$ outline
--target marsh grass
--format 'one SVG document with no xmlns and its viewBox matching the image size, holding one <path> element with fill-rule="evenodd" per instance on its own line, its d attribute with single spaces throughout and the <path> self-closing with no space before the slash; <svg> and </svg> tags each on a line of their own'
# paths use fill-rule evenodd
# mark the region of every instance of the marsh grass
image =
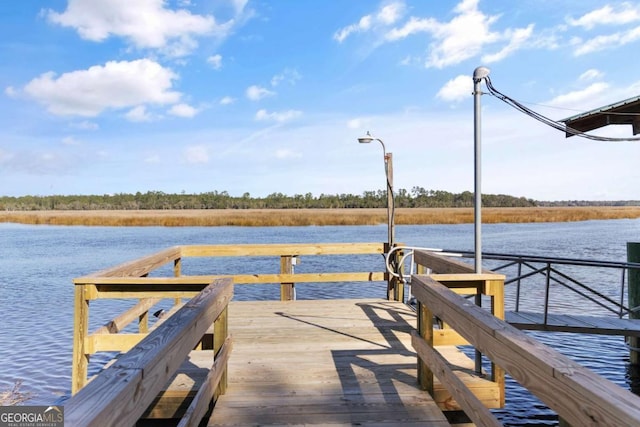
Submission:
<svg viewBox="0 0 640 427">
<path fill-rule="evenodd" d="M 0 212 L 0 222 L 53 225 L 112 226 L 256 226 L 367 225 L 385 224 L 387 220 L 387 209 L 271 209 L 237 210 L 111 210 L 81 211 L 10 211 Z M 617 219 L 631 219 L 640 218 L 640 206 L 608 207 L 588 207 L 484 208 L 482 212 L 483 223 L 513 223 L 558 222 Z M 395 219 L 396 224 L 460 224 L 473 222 L 473 208 L 404 208 L 396 210 Z"/>
<path fill-rule="evenodd" d="M 33 398 L 33 394 L 30 392 L 22 392 L 20 389 L 22 384 L 22 380 L 18 380 L 11 389 L 4 390 L 0 391 L 0 406 L 14 406 L 20 404 Z"/>
</svg>

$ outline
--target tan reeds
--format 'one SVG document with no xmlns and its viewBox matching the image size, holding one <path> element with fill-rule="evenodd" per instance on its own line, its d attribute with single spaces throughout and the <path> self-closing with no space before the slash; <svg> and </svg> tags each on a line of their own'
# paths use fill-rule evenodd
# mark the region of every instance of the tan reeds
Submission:
<svg viewBox="0 0 640 427">
<path fill-rule="evenodd" d="M 29 392 L 22 392 L 20 389 L 22 384 L 22 380 L 17 380 L 14 384 L 13 388 L 1 391 L 0 392 L 0 406 L 13 406 L 18 405 L 27 401 L 33 398 L 33 393 Z"/>
<path fill-rule="evenodd" d="M 386 209 L 259 209 L 255 210 L 146 210 L 80 211 L 10 211 L 0 212 L 0 222 L 31 224 L 101 226 L 287 226 L 328 225 L 364 225 L 385 224 L 387 220 Z M 512 223 L 557 222 L 614 219 L 629 219 L 640 218 L 640 207 L 599 207 L 484 208 L 482 218 L 484 223 Z M 396 224 L 457 224 L 473 222 L 473 208 L 403 208 L 396 210 L 395 219 Z"/>
</svg>

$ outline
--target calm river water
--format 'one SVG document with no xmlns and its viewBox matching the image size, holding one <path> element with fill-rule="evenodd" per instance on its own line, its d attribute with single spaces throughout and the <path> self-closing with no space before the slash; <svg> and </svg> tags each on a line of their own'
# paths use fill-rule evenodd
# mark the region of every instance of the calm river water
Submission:
<svg viewBox="0 0 640 427">
<path fill-rule="evenodd" d="M 41 405 L 53 403 L 69 394 L 70 388 L 73 311 L 73 278 L 124 262 L 174 245 L 193 244 L 365 242 L 381 242 L 386 240 L 386 226 L 288 227 L 193 227 L 175 228 L 153 227 L 73 227 L 0 224 L 0 312 L 3 318 L 0 333 L 0 390 L 10 389 L 17 380 L 23 380 L 22 391 L 32 393 L 33 397 L 27 404 Z M 525 254 L 617 261 L 626 261 L 626 241 L 640 241 L 640 220 L 612 220 L 568 223 L 523 224 L 495 224 L 483 226 L 483 251 L 490 252 Z M 535 333 L 534 336 L 623 387 L 629 387 L 626 369 L 629 354 L 621 337 Z M 473 250 L 473 225 L 430 225 L 426 226 L 397 226 L 396 240 L 412 246 Z M 513 382 L 508 381 L 507 408 L 498 414 L 506 425 L 553 425 L 557 423 L 555 415 Z M 248 265 L 227 260 L 222 264 L 193 265 L 186 274 L 200 274 L 224 272 L 240 273 L 249 268 L 254 272 L 277 272 L 280 263 L 271 259 L 263 265 L 252 263 Z M 379 270 L 383 268 L 382 256 L 344 259 L 350 265 L 338 271 L 358 271 Z M 383 297 L 385 284 L 343 288 L 340 297 Z M 244 291 L 236 290 L 237 298 L 278 299 L 278 286 L 253 286 Z M 104 323 L 112 313 L 108 304 L 92 311 L 92 329 Z M 298 298 L 320 298 L 328 296 L 321 286 L 305 288 L 299 284 Z M 297 271 L 313 271 L 322 261 L 303 257 Z M 617 275 L 615 279 L 603 278 L 602 286 L 617 290 L 620 281 Z"/>
</svg>

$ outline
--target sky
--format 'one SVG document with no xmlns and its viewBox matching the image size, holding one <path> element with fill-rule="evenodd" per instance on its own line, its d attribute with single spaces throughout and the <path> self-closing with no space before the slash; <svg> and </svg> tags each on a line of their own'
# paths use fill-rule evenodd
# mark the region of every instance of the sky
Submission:
<svg viewBox="0 0 640 427">
<path fill-rule="evenodd" d="M 344 0 L 54 0 L 48 1 L 0 1 L 0 196 L 137 193 L 151 191 L 192 194 L 225 191 L 234 196 L 264 197 L 270 194 L 357 194 L 386 187 L 382 144 L 360 144 L 357 139 L 368 131 L 393 154 L 393 188 L 439 190 L 454 192 L 474 191 L 474 104 L 472 75 L 477 66 L 487 67 L 494 88 L 555 121 L 640 95 L 640 1 L 566 0 L 354 1 Z M 566 135 L 517 111 L 484 91 L 480 99 L 482 192 L 545 200 L 640 200 L 640 142 L 600 142 Z M 633 137 L 631 126 L 608 126 L 592 133 L 621 138 Z"/>
</svg>

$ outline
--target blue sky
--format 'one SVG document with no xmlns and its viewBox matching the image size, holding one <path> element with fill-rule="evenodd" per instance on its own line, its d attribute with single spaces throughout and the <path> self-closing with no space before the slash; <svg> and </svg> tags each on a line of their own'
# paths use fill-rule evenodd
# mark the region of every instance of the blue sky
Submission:
<svg viewBox="0 0 640 427">
<path fill-rule="evenodd" d="M 107 0 L 0 1 L 0 195 L 102 194 L 162 191 L 167 193 L 225 191 L 232 195 L 360 193 L 384 188 L 382 146 L 357 144 L 357 138 L 367 131 L 382 139 L 393 154 L 395 187 L 410 190 L 414 187 L 455 192 L 473 191 L 473 104 L 471 75 L 477 66 L 488 66 L 493 85 L 503 93 L 556 120 L 640 94 L 640 2 L 528 0 L 395 1 Z M 570 138 L 506 106 L 494 96 L 482 96 L 482 191 L 546 200 L 586 199 L 593 200 L 640 199 L 640 142 L 597 142 L 576 137 Z M 609 126 L 596 133 L 614 137 L 631 137 L 631 126 Z"/>
</svg>

